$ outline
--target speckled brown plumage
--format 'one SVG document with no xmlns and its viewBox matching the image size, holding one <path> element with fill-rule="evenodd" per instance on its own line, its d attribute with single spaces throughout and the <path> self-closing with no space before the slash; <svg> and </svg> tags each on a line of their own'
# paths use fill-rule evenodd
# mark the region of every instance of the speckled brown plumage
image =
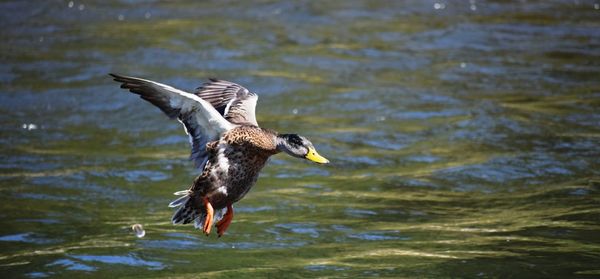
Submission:
<svg viewBox="0 0 600 279">
<path fill-rule="evenodd" d="M 210 150 L 209 161 L 211 167 L 206 167 L 201 176 L 195 182 L 190 190 L 194 193 L 198 192 L 199 194 L 208 196 L 211 203 L 216 210 L 224 208 L 228 202 L 233 203 L 240 200 L 255 183 L 260 171 L 264 166 L 271 155 L 278 153 L 276 149 L 275 141 L 276 133 L 253 126 L 240 126 L 224 134 L 222 138 L 218 141 L 214 148 Z M 228 161 L 228 171 L 221 170 L 220 159 L 218 155 L 220 149 L 224 149 L 223 155 Z M 227 192 L 227 196 L 223 197 L 218 190 L 219 187 L 226 187 Z M 201 177 L 205 177 L 210 180 L 211 184 L 205 184 Z"/>
<path fill-rule="evenodd" d="M 276 148 L 276 133 L 272 131 L 253 126 L 239 126 L 224 134 L 220 140 L 207 143 L 207 150 L 209 154 L 209 158 L 201 175 L 195 179 L 189 191 L 189 199 L 184 206 L 173 216 L 173 223 L 191 223 L 197 216 L 204 217 L 205 211 L 201 199 L 206 196 L 216 211 L 223 209 L 229 204 L 235 203 L 244 197 L 255 183 L 261 170 L 270 156 L 279 152 Z"/>
</svg>

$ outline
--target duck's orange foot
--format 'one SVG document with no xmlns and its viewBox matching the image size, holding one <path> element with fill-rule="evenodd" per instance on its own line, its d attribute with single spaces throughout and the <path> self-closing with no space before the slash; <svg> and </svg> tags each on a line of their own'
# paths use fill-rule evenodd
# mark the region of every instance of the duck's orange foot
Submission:
<svg viewBox="0 0 600 279">
<path fill-rule="evenodd" d="M 208 236 L 210 233 L 213 222 L 214 211 L 212 206 L 208 199 L 209 198 L 203 197 L 202 200 L 205 208 L 206 214 L 206 215 L 203 226 L 203 232 Z"/>
<path fill-rule="evenodd" d="M 231 204 L 230 203 L 227 207 L 227 211 L 226 213 L 220 221 L 216 224 L 218 236 L 221 237 L 225 232 L 229 226 L 233 218 L 233 208 Z"/>
</svg>

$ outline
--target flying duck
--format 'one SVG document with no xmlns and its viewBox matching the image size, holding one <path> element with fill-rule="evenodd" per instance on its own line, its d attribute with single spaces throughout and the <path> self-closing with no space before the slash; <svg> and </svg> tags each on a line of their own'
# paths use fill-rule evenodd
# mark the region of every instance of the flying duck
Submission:
<svg viewBox="0 0 600 279">
<path fill-rule="evenodd" d="M 225 233 L 233 218 L 233 205 L 244 197 L 256 182 L 259 174 L 270 156 L 284 152 L 294 157 L 306 159 L 321 164 L 330 163 L 327 159 L 318 154 L 313 145 L 307 138 L 294 134 L 280 134 L 271 130 L 260 128 L 256 120 L 255 111 L 258 95 L 235 83 L 211 78 L 193 93 L 189 93 L 170 86 L 149 80 L 115 74 L 109 75 L 124 88 L 156 106 L 171 118 L 175 118 L 181 122 L 190 139 L 191 149 L 190 158 L 202 173 L 194 179 L 190 189 L 174 193 L 182 196 L 170 203 L 169 206 L 178 208 L 172 217 L 172 224 L 187 224 L 193 222 L 195 227 L 201 229 L 208 236 L 215 221 L 219 238 Z"/>
</svg>

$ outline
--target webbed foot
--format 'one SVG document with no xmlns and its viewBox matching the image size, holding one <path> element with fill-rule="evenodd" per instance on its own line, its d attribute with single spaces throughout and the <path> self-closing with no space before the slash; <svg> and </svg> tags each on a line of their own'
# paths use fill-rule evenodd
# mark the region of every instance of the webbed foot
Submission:
<svg viewBox="0 0 600 279">
<path fill-rule="evenodd" d="M 203 232 L 208 236 L 210 233 L 213 222 L 214 211 L 212 206 L 208 199 L 209 198 L 203 197 L 202 199 L 205 209 L 206 213 L 206 217 L 204 221 L 203 228 Z"/>
<path fill-rule="evenodd" d="M 216 224 L 218 236 L 221 237 L 225 232 L 229 226 L 233 218 L 233 208 L 231 204 L 230 203 L 227 207 L 227 211 L 226 213 L 220 221 Z"/>
</svg>

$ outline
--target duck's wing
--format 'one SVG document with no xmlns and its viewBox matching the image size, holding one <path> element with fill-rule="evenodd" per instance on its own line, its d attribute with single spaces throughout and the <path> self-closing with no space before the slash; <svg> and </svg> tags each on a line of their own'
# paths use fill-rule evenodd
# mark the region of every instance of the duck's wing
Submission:
<svg viewBox="0 0 600 279">
<path fill-rule="evenodd" d="M 255 107 L 259 96 L 240 85 L 232 82 L 215 79 L 210 79 L 210 81 L 203 84 L 201 87 L 197 88 L 195 94 L 208 102 L 231 123 L 242 125 L 243 124 L 258 126 L 255 115 Z"/>
<path fill-rule="evenodd" d="M 171 118 L 177 118 L 183 125 L 185 130 L 189 137 L 192 148 L 190 159 L 194 161 L 196 167 L 202 169 L 204 166 L 208 157 L 208 153 L 206 149 L 206 144 L 211 141 L 217 140 L 223 133 L 231 129 L 235 126 L 224 118 L 211 104 L 196 95 L 156 82 L 139 78 L 125 76 L 114 74 L 110 74 L 116 81 L 121 83 L 121 88 L 127 89 L 131 92 L 140 95 L 141 98 L 151 103 L 159 108 L 167 115 Z"/>
</svg>

